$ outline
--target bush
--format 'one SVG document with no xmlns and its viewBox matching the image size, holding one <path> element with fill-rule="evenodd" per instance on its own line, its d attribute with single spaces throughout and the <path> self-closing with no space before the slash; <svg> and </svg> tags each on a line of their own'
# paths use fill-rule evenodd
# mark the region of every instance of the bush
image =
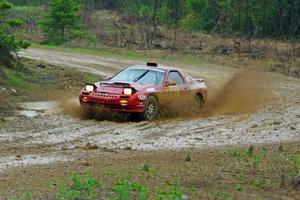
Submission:
<svg viewBox="0 0 300 200">
<path fill-rule="evenodd" d="M 12 5 L 7 2 L 3 0 L 0 0 L 0 64 L 6 65 L 7 66 L 11 66 L 13 62 L 17 60 L 17 52 L 21 49 L 25 49 L 29 47 L 30 43 L 26 41 L 22 40 L 17 40 L 15 36 L 13 31 L 10 30 L 10 27 L 17 27 L 21 25 L 23 23 L 19 20 L 15 19 L 5 19 L 4 17 L 7 11 L 11 9 Z"/>
</svg>

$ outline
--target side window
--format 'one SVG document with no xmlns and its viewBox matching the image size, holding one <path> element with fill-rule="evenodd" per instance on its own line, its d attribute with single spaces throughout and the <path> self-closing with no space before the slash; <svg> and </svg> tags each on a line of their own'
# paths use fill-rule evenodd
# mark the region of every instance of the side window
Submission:
<svg viewBox="0 0 300 200">
<path fill-rule="evenodd" d="M 156 72 L 157 76 L 157 84 L 161 85 L 163 83 L 165 75 L 165 72 L 156 71 L 158 72 Z"/>
<path fill-rule="evenodd" d="M 184 81 L 182 77 L 179 73 L 180 72 L 175 71 L 171 71 L 168 76 L 168 80 L 174 81 L 177 85 L 183 85 L 184 83 Z"/>
</svg>

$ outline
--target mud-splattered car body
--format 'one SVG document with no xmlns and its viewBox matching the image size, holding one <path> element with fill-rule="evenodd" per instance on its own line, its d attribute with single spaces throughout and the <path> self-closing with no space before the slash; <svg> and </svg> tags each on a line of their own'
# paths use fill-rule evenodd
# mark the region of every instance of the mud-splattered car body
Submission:
<svg viewBox="0 0 300 200">
<path fill-rule="evenodd" d="M 174 105 L 180 106 L 184 104 L 193 105 L 200 109 L 207 100 L 207 88 L 203 79 L 197 80 L 187 74 L 179 69 L 160 65 L 153 63 L 148 63 L 146 64 L 133 66 L 126 68 L 112 77 L 105 81 L 97 82 L 93 84 L 88 84 L 82 90 L 79 97 L 80 103 L 83 106 L 101 105 L 112 110 L 119 112 L 133 113 L 140 114 L 142 118 L 151 120 L 157 116 L 160 109 L 164 107 L 170 107 Z"/>
</svg>

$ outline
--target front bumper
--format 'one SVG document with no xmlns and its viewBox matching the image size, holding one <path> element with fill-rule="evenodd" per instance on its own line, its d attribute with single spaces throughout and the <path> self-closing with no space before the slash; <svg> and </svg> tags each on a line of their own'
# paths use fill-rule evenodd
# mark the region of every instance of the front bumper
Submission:
<svg viewBox="0 0 300 200">
<path fill-rule="evenodd" d="M 106 108 L 113 110 L 117 112 L 143 112 L 144 108 L 144 101 L 142 101 L 138 100 L 137 95 L 121 95 L 117 94 L 101 93 L 81 93 L 79 99 L 81 105 L 99 106 L 103 106 Z"/>
</svg>

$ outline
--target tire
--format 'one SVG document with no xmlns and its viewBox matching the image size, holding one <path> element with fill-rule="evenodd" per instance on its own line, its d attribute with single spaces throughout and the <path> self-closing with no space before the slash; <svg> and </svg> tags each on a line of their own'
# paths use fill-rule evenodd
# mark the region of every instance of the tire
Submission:
<svg viewBox="0 0 300 200">
<path fill-rule="evenodd" d="M 81 116 L 85 119 L 89 119 L 93 118 L 94 113 L 93 110 L 90 105 L 81 105 Z"/>
<path fill-rule="evenodd" d="M 142 114 L 142 119 L 147 120 L 155 120 L 153 119 L 157 118 L 159 110 L 159 105 L 157 99 L 153 96 L 149 96 L 146 101 L 145 104 L 144 110 Z"/>
<path fill-rule="evenodd" d="M 204 102 L 203 98 L 201 94 L 196 94 L 194 97 L 194 102 L 195 108 L 199 110 L 203 108 L 204 104 Z"/>
</svg>

